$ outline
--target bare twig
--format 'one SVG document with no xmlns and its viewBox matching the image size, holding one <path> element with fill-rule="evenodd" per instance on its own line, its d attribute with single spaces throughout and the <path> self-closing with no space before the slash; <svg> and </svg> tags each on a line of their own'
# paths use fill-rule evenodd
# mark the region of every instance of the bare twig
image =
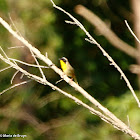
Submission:
<svg viewBox="0 0 140 140">
<path fill-rule="evenodd" d="M 138 42 L 139 44 L 140 42 L 140 41 L 132 30 L 129 25 L 126 19 L 125 22 L 125 23 L 130 32 L 133 36 Z"/>
<path fill-rule="evenodd" d="M 12 77 L 11 80 L 11 84 L 12 84 L 15 77 L 19 72 L 20 71 L 16 71 Z"/>
<path fill-rule="evenodd" d="M 17 28 L 12 18 L 11 17 L 10 13 L 9 12 L 9 17 L 11 22 L 17 33 L 21 36 L 22 36 L 18 29 Z"/>
<path fill-rule="evenodd" d="M 64 80 L 62 79 L 59 80 L 54 83 L 57 84 L 62 81 Z"/>
<path fill-rule="evenodd" d="M 24 75 L 23 72 L 20 77 L 20 79 L 22 79 Z"/>
<path fill-rule="evenodd" d="M 103 53 L 103 55 L 107 57 L 110 62 L 111 62 L 110 65 L 112 65 L 118 70 L 121 75 L 121 79 L 122 77 L 125 81 L 132 94 L 135 99 L 137 103 L 139 108 L 140 108 L 140 102 L 137 96 L 136 95 L 134 90 L 129 81 L 121 69 L 115 62 L 108 54 L 109 53 L 105 52 L 105 50 L 99 45 L 101 44 L 96 44 L 100 49 Z M 92 41 L 89 42 L 92 43 Z M 94 45 L 94 42 L 93 43 Z"/>
<path fill-rule="evenodd" d="M 65 20 L 66 23 L 75 25 L 76 23 L 71 21 Z"/>
<path fill-rule="evenodd" d="M 2 69 L 1 68 L 0 72 L 4 71 L 12 67 L 10 66 L 7 67 Z"/>
<path fill-rule="evenodd" d="M 0 45 L 0 48 L 6 58 L 10 61 L 9 57 L 7 55 L 4 51 Z M 17 65 L 15 61 L 13 61 L 16 65 Z"/>
<path fill-rule="evenodd" d="M 50 67 L 39 65 L 40 66 L 36 65 L 27 63 L 16 59 L 10 58 L 8 59 L 13 60 L 22 64 L 33 67 L 37 67 L 38 68 L 39 67 L 44 68 L 48 68 Z"/>
<path fill-rule="evenodd" d="M 8 47 L 8 49 L 12 49 L 19 48 L 24 48 L 26 46 L 15 46 L 13 47 Z"/>
<path fill-rule="evenodd" d="M 0 48 L 6 58 L 9 59 L 7 55 L 4 51 L 0 45 Z"/>
<path fill-rule="evenodd" d="M 45 81 L 46 79 L 46 78 L 40 66 L 38 61 L 33 52 L 32 49 L 29 48 L 30 51 L 37 65 L 42 76 Z"/>
<path fill-rule="evenodd" d="M 0 95 L 1 95 L 9 90 L 13 89 L 14 88 L 27 83 L 31 81 L 32 80 L 27 80 L 29 81 L 25 81 L 14 85 L 6 89 L 1 92 L 0 91 Z"/>
</svg>

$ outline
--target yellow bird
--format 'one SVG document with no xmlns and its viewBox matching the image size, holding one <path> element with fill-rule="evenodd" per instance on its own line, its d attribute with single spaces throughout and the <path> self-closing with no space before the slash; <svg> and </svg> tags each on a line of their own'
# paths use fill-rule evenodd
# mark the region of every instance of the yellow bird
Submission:
<svg viewBox="0 0 140 140">
<path fill-rule="evenodd" d="M 60 61 L 61 68 L 64 73 L 69 77 L 73 79 L 71 80 L 73 80 L 78 84 L 75 74 L 74 69 L 70 64 L 68 61 L 68 59 L 64 57 L 63 57 L 59 59 Z"/>
</svg>

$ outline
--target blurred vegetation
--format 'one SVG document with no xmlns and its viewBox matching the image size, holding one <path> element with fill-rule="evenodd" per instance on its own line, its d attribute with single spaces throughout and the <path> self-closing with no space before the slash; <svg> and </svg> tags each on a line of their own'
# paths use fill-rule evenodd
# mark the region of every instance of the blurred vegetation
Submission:
<svg viewBox="0 0 140 140">
<path fill-rule="evenodd" d="M 64 20 L 69 19 L 65 14 L 53 8 L 52 3 L 48 0 L 26 0 L 22 1 L 12 0 L 0 0 L 0 16 L 3 18 L 13 26 L 10 17 L 21 34 L 32 44 L 40 50 L 43 54 L 48 53 L 48 57 L 59 67 L 60 67 L 58 59 L 63 56 L 67 57 L 74 68 L 80 85 L 88 92 L 98 100 L 118 117 L 127 124 L 128 122 L 127 115 L 129 116 L 130 122 L 130 127 L 134 129 L 136 132 L 140 133 L 140 112 L 132 95 L 123 80 L 120 80 L 120 75 L 114 67 L 110 66 L 108 60 L 105 58 L 97 47 L 85 41 L 85 35 L 77 26 L 65 24 Z M 14 134 L 27 135 L 27 140 L 72 140 L 90 140 L 94 139 L 103 140 L 128 140 L 132 138 L 118 131 L 108 124 L 102 121 L 96 116 L 93 115 L 88 111 L 49 87 L 35 82 L 32 82 L 25 85 L 18 87 L 7 92 L 0 96 L 0 134 Z M 76 0 L 78 1 L 63 0 L 59 1 L 55 0 L 55 3 L 76 17 L 86 28 L 91 34 L 113 58 L 122 69 L 127 76 L 135 90 L 138 90 L 137 81 L 137 76 L 129 72 L 129 65 L 135 63 L 135 60 L 113 47 L 103 36 L 99 36 L 92 25 L 75 13 L 74 9 L 76 5 L 81 4 L 96 13 L 101 19 L 110 23 L 111 24 L 111 28 L 121 39 L 134 46 L 134 40 L 125 26 L 124 19 L 127 19 L 132 25 L 132 21 L 129 15 L 131 12 L 131 7 L 128 2 L 119 0 L 115 2 L 112 0 Z M 9 57 L 15 58 L 30 63 L 35 63 L 29 52 L 26 48 L 7 49 L 10 47 L 17 46 L 24 46 L 14 38 L 0 25 L 0 44 Z M 1 91 L 9 87 L 11 78 L 15 71 L 14 69 L 9 69 L 0 73 L 0 91 Z M 89 102 L 67 84 L 63 81 L 57 85 L 57 86 L 81 99 L 88 104 L 91 105 Z M 60 78 L 55 72 L 49 69 L 43 69 L 48 80 L 55 84 Z M 40 75 L 38 70 L 24 66 L 23 67 L 28 71 L 35 74 Z M 14 84 L 23 81 L 19 78 L 22 74 L 18 73 L 14 80 Z M 7 66 L 4 62 L 0 61 L 0 69 L 1 69 Z M 45 64 L 40 61 L 40 64 L 44 65 Z"/>
</svg>

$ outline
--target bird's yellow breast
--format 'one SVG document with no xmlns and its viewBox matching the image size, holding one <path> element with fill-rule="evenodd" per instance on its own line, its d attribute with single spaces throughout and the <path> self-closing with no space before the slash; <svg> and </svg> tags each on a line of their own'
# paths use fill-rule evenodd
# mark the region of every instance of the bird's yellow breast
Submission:
<svg viewBox="0 0 140 140">
<path fill-rule="evenodd" d="M 66 63 L 61 60 L 60 59 L 60 64 L 63 71 L 64 73 L 67 69 L 67 67 Z"/>
</svg>

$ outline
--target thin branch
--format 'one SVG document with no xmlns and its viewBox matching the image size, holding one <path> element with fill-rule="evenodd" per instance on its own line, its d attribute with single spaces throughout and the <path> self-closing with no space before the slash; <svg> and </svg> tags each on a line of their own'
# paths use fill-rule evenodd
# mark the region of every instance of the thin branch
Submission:
<svg viewBox="0 0 140 140">
<path fill-rule="evenodd" d="M 8 49 L 12 49 L 19 48 L 24 48 L 26 46 L 15 46 L 13 47 L 8 47 Z"/>
<path fill-rule="evenodd" d="M 9 12 L 9 17 L 11 22 L 17 33 L 21 36 L 22 36 L 18 29 L 17 28 L 14 22 L 11 17 L 10 13 Z"/>
<path fill-rule="evenodd" d="M 29 73 L 14 63 L 10 61 L 11 60 L 4 58 L 0 53 L 0 59 L 1 59 L 6 63 L 10 65 L 12 67 L 18 71 L 19 71 L 31 79 L 32 79 L 43 84 L 44 84 L 44 79 L 41 78 L 35 75 Z"/>
<path fill-rule="evenodd" d="M 54 0 L 49 0 L 52 2 L 53 6 L 54 7 L 59 10 L 66 14 L 67 15 L 74 21 L 76 25 L 80 27 L 86 34 L 89 38 L 90 39 L 94 42 L 95 42 L 96 45 L 97 41 L 88 33 L 83 25 L 75 18 L 69 13 L 65 11 L 65 10 L 60 7 L 55 5 L 53 1 Z M 74 23 L 72 21 L 68 23 Z"/>
<path fill-rule="evenodd" d="M 4 51 L 0 45 L 0 48 L 6 58 L 9 59 L 7 55 Z"/>
<path fill-rule="evenodd" d="M 139 44 L 140 42 L 140 41 L 132 30 L 129 25 L 126 19 L 125 22 L 125 23 L 130 32 L 133 36 L 138 42 Z"/>
<path fill-rule="evenodd" d="M 16 61 L 12 60 L 16 66 L 17 65 Z M 8 57 L 9 58 L 9 57 Z M 10 60 L 10 59 L 9 60 Z"/>
<path fill-rule="evenodd" d="M 59 80 L 54 83 L 57 84 L 62 81 L 64 80 L 62 79 Z"/>
<path fill-rule="evenodd" d="M 12 67 L 10 66 L 7 67 L 2 69 L 1 68 L 0 72 L 4 71 Z"/>
<path fill-rule="evenodd" d="M 6 89 L 1 92 L 0 91 L 0 95 L 1 95 L 6 92 L 14 88 L 27 83 L 31 81 L 32 80 L 27 80 L 29 81 L 25 81 L 14 85 Z"/>
<path fill-rule="evenodd" d="M 12 84 L 15 77 L 19 72 L 18 69 L 14 74 L 11 79 L 11 84 Z"/>
<path fill-rule="evenodd" d="M 10 61 L 9 58 L 5 52 L 0 45 L 0 48 L 6 58 Z M 17 65 L 15 61 L 13 61 L 16 65 Z"/>
<path fill-rule="evenodd" d="M 140 102 L 137 96 L 136 95 L 134 90 L 129 81 L 121 69 L 115 62 L 105 51 L 99 44 L 97 45 L 103 53 L 103 55 L 107 57 L 110 62 L 111 62 L 110 65 L 112 65 L 118 70 L 121 75 L 121 76 L 125 81 L 132 94 L 135 99 L 137 103 L 139 108 L 140 108 Z M 89 42 L 92 43 L 92 41 Z M 94 42 L 93 43 L 94 45 Z"/>
<path fill-rule="evenodd" d="M 24 75 L 23 72 L 20 77 L 20 79 L 22 79 Z"/>
<path fill-rule="evenodd" d="M 10 58 L 8 59 L 13 60 L 22 64 L 33 67 L 37 67 L 38 68 L 39 67 L 44 68 L 48 68 L 50 67 L 39 65 L 40 66 L 36 65 L 27 63 L 16 59 Z"/>
<path fill-rule="evenodd" d="M 75 25 L 76 23 L 72 21 L 65 20 L 66 23 Z"/>
<path fill-rule="evenodd" d="M 37 65 L 42 76 L 45 81 L 46 79 L 46 78 L 40 66 L 38 61 L 33 52 L 32 49 L 29 49 Z"/>
</svg>

